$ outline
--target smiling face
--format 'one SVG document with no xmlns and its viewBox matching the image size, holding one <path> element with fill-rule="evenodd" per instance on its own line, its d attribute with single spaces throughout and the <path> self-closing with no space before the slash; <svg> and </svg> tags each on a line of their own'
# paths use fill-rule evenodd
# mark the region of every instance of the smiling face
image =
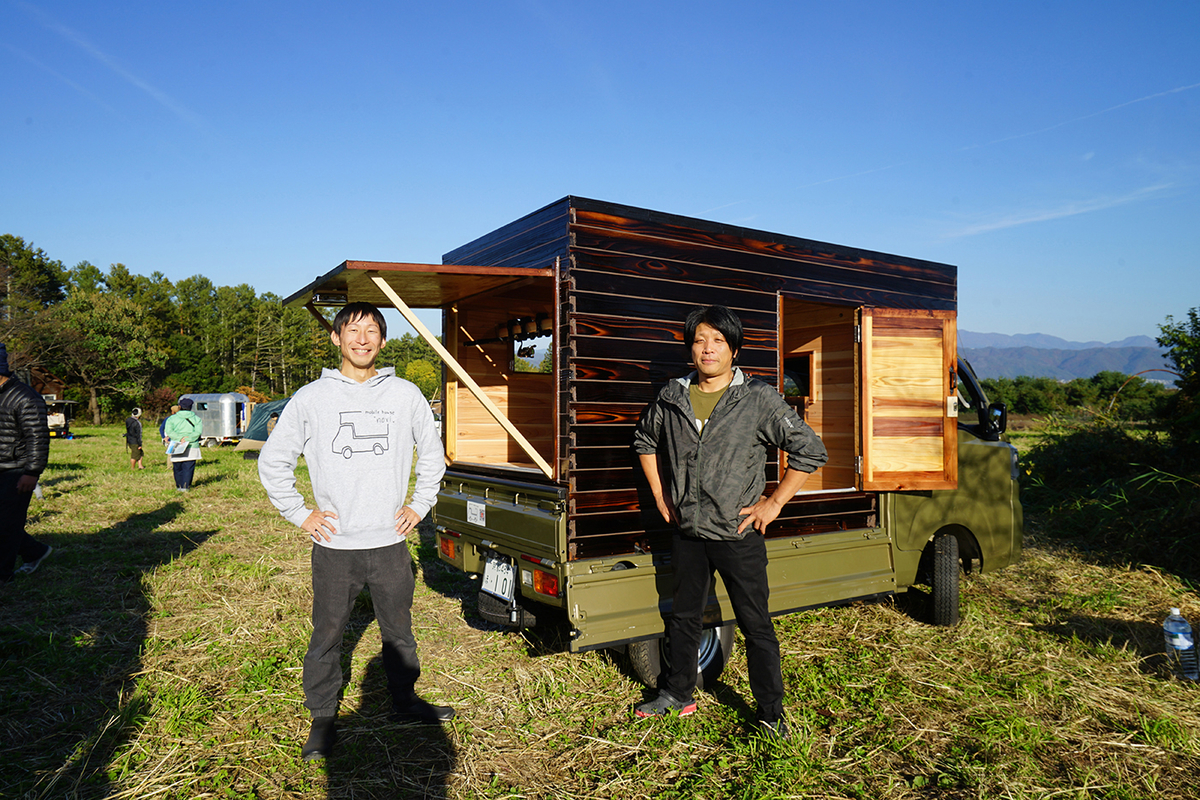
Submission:
<svg viewBox="0 0 1200 800">
<path fill-rule="evenodd" d="M 719 389 L 732 380 L 733 362 L 736 352 L 730 346 L 721 332 L 707 323 L 702 322 L 697 325 L 691 347 L 691 353 L 693 364 L 697 371 L 702 391 L 710 383 Z"/>
<path fill-rule="evenodd" d="M 331 332 L 331 339 L 341 352 L 342 358 L 340 371 L 345 375 L 361 382 L 375 374 L 374 364 L 385 341 L 382 331 L 371 315 L 365 314 L 354 317 L 344 324 L 340 331 Z"/>
</svg>

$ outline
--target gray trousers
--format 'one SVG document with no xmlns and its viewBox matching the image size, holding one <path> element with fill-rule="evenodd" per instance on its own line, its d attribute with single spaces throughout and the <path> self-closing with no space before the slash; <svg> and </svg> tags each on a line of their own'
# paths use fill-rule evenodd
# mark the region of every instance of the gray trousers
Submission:
<svg viewBox="0 0 1200 800">
<path fill-rule="evenodd" d="M 312 548 L 313 632 L 302 670 L 305 704 L 314 718 L 336 715 L 342 684 L 341 654 L 343 635 L 357 597 L 364 586 L 369 586 L 375 613 L 381 631 L 383 664 L 389 690 L 395 705 L 407 706 L 415 694 L 415 684 L 420 674 L 416 643 L 412 633 L 411 610 L 415 581 L 411 557 L 406 543 L 401 539 L 397 544 L 370 550 L 338 550 L 316 545 Z"/>
</svg>

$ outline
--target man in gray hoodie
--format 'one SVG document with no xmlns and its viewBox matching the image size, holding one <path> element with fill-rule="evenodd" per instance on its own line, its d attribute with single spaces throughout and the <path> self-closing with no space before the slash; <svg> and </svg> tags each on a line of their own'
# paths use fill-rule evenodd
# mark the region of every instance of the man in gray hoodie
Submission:
<svg viewBox="0 0 1200 800">
<path fill-rule="evenodd" d="M 415 578 L 406 539 L 433 506 L 445 467 L 444 453 L 429 405 L 415 385 L 394 375 L 394 369 L 374 367 L 386 339 L 386 323 L 379 309 L 368 303 L 349 303 L 334 317 L 331 339 L 341 352 L 340 370 L 324 369 L 320 378 L 297 391 L 284 409 L 259 458 L 259 476 L 272 503 L 284 517 L 312 537 L 313 631 L 303 668 L 305 704 L 314 719 L 301 753 L 305 761 L 329 757 L 335 740 L 335 721 L 342 682 L 341 640 L 357 595 L 368 584 L 383 642 L 383 664 L 397 720 L 434 724 L 453 718 L 452 707 L 432 705 L 414 693 L 420 667 L 411 626 L 411 609 Z M 308 466 L 316 507 L 310 510 L 295 486 L 295 467 L 302 453 Z M 405 501 L 416 449 L 416 482 L 411 500 Z"/>
</svg>

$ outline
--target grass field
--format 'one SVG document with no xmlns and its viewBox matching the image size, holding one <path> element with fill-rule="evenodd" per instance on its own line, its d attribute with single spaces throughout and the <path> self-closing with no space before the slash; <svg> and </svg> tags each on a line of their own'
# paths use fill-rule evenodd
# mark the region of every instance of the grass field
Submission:
<svg viewBox="0 0 1200 800">
<path fill-rule="evenodd" d="M 715 691 L 700 694 L 696 716 L 633 723 L 630 708 L 645 695 L 621 653 L 569 654 L 561 630 L 521 634 L 499 631 L 474 614 L 475 583 L 442 567 L 431 547 L 429 525 L 411 545 L 419 571 L 414 615 L 424 672 L 419 688 L 428 699 L 456 706 L 459 716 L 442 730 L 391 723 L 368 596 L 362 596 L 346 635 L 346 683 L 337 752 L 327 764 L 303 763 L 297 757 L 307 726 L 299 675 L 309 629 L 308 540 L 269 507 L 252 461 L 232 449 L 207 450 L 191 493 L 176 493 L 165 460 L 152 454 L 143 472 L 130 471 L 118 427 L 82 427 L 74 441 L 54 441 L 42 499 L 31 505 L 30 532 L 56 549 L 37 572 L 0 589 L 0 798 L 1006 798 L 1193 798 L 1200 761 L 1200 694 L 1165 671 L 1160 622 L 1172 605 L 1200 623 L 1200 600 L 1169 572 L 1134 565 L 1108 566 L 1039 543 L 1038 529 L 1055 521 L 1031 518 L 1025 558 L 1016 568 L 970 579 L 963 587 L 963 624 L 950 630 L 917 622 L 901 602 L 825 609 L 778 619 L 793 739 L 779 743 L 754 736 L 744 657 L 739 648 Z"/>
</svg>

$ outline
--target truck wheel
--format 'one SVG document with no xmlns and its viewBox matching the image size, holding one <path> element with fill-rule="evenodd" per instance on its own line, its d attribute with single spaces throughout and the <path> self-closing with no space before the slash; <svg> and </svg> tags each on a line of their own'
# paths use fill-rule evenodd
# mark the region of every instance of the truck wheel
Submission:
<svg viewBox="0 0 1200 800">
<path fill-rule="evenodd" d="M 477 597 L 477 608 L 481 617 L 490 622 L 507 627 L 528 628 L 536 627 L 538 621 L 536 614 L 518 600 L 518 619 L 515 624 L 511 618 L 509 606 L 502 600 L 484 591 L 479 591 Z"/>
<path fill-rule="evenodd" d="M 209 438 L 204 441 L 204 446 L 208 448 L 212 448 L 216 447 L 218 443 L 217 439 L 213 438 Z"/>
<path fill-rule="evenodd" d="M 702 631 L 699 652 L 697 688 L 702 689 L 715 684 L 731 654 L 734 640 L 734 622 L 715 628 L 707 628 Z M 627 644 L 627 651 L 636 675 L 650 688 L 657 688 L 659 677 L 669 665 L 669 639 L 665 636 L 661 638 Z"/>
<path fill-rule="evenodd" d="M 932 623 L 939 626 L 953 626 L 958 624 L 960 616 L 960 570 L 958 541 L 954 535 L 940 535 L 933 540 L 933 572 L 931 584 L 932 594 Z"/>
</svg>

